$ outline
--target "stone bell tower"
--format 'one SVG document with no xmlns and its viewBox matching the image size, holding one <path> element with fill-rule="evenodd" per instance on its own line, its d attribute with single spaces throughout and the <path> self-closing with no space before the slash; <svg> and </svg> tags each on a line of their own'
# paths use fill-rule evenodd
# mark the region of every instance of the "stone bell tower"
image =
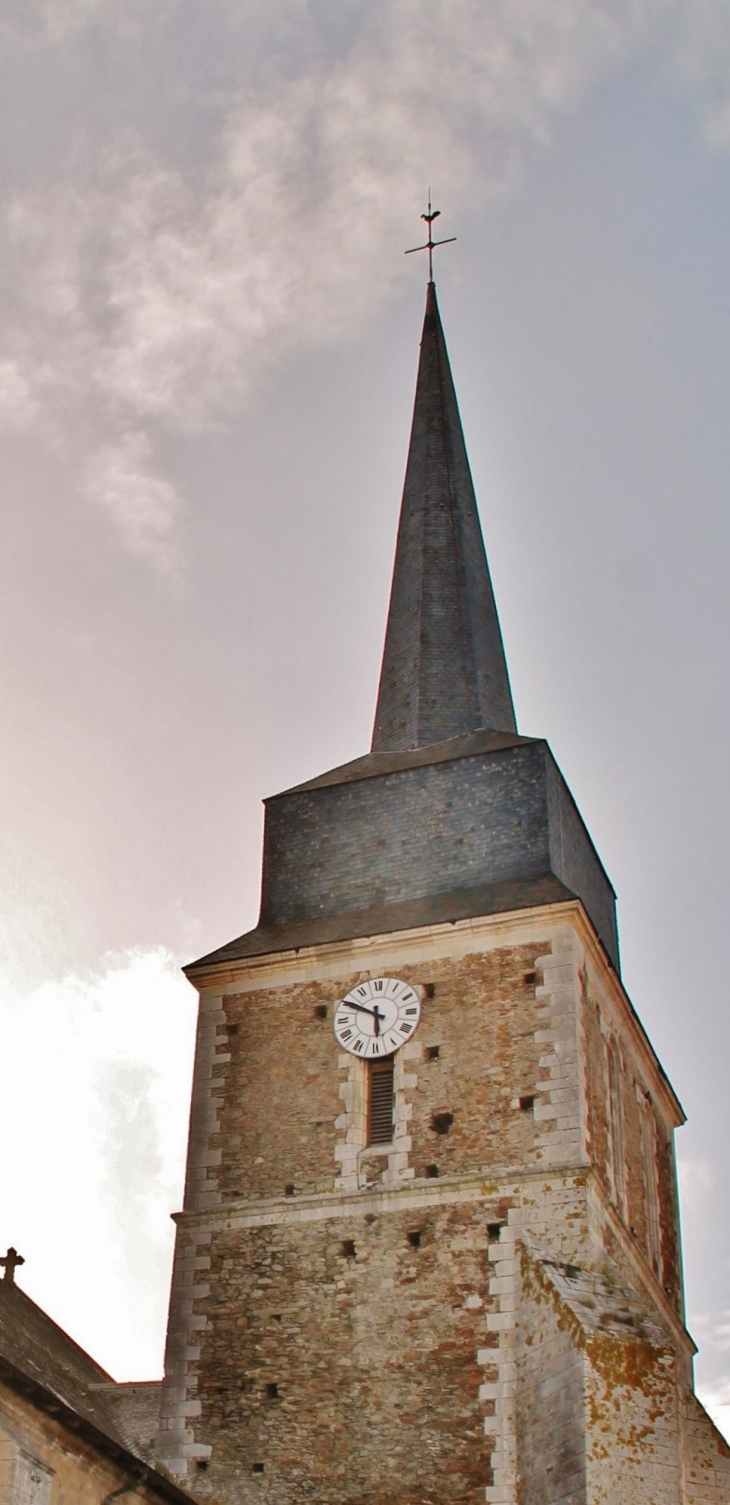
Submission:
<svg viewBox="0 0 730 1505">
<path fill-rule="evenodd" d="M 692 1393 L 692 1341 L 684 1327 L 673 1138 L 683 1114 L 621 983 L 614 892 L 548 744 L 517 732 L 499 624 L 433 282 L 428 292 L 375 728 L 369 754 L 266 801 L 261 915 L 256 928 L 186 969 L 201 996 L 186 1191 L 177 1229 L 159 1459 L 202 1500 L 224 1505 L 478 1505 L 681 1505 L 730 1502 L 729 1452 Z"/>
</svg>

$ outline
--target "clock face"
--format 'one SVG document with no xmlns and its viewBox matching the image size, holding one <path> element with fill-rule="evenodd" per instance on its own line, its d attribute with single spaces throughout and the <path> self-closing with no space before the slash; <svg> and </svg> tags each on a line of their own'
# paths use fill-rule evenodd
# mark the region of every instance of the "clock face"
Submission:
<svg viewBox="0 0 730 1505">
<path fill-rule="evenodd" d="M 344 1049 L 363 1058 L 380 1057 L 390 1055 L 408 1040 L 417 1026 L 420 1016 L 420 999 L 418 993 L 408 984 L 398 979 L 385 977 L 362 982 L 335 1005 L 333 1025 L 337 1040 Z"/>
</svg>

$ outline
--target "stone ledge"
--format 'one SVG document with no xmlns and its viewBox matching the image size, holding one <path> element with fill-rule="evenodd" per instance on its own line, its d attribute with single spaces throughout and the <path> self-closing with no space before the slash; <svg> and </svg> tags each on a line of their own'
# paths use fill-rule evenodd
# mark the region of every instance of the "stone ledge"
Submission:
<svg viewBox="0 0 730 1505">
<path fill-rule="evenodd" d="M 516 1169 L 505 1168 L 437 1179 L 418 1178 L 408 1184 L 389 1190 L 381 1184 L 362 1188 L 357 1192 L 342 1190 L 271 1199 L 242 1200 L 220 1205 L 208 1210 L 181 1212 L 173 1215 L 173 1219 L 181 1228 L 209 1232 L 282 1223 L 294 1224 L 352 1215 L 357 1216 L 375 1210 L 379 1212 L 396 1211 L 409 1206 L 431 1206 L 464 1200 L 493 1200 L 504 1195 L 506 1187 L 518 1188 L 522 1183 L 571 1181 L 581 1187 L 586 1185 L 591 1166 L 582 1160 Z M 503 1234 L 509 1236 L 510 1230 L 504 1228 Z"/>
</svg>

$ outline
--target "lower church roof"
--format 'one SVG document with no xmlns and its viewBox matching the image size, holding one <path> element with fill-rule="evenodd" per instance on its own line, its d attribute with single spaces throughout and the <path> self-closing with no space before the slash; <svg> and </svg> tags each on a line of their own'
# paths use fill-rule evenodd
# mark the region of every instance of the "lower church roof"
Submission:
<svg viewBox="0 0 730 1505">
<path fill-rule="evenodd" d="M 175 1505 L 192 1505 L 192 1497 L 156 1468 L 136 1446 L 122 1412 L 126 1409 L 119 1401 L 133 1390 L 159 1391 L 159 1386 L 117 1386 L 110 1375 L 13 1282 L 6 1278 L 0 1281 L 0 1382 L 103 1455 L 119 1465 L 148 1490 Z"/>
</svg>

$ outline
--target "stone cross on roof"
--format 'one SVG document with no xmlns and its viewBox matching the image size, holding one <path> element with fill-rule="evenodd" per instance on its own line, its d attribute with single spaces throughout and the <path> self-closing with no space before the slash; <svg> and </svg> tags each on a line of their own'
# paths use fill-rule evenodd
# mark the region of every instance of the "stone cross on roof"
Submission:
<svg viewBox="0 0 730 1505">
<path fill-rule="evenodd" d="M 4 1270 L 3 1280 L 11 1285 L 15 1282 L 15 1273 L 16 1267 L 25 1263 L 24 1257 L 18 1253 L 14 1247 L 10 1246 L 7 1251 L 6 1255 L 0 1258 L 0 1265 Z"/>
</svg>

